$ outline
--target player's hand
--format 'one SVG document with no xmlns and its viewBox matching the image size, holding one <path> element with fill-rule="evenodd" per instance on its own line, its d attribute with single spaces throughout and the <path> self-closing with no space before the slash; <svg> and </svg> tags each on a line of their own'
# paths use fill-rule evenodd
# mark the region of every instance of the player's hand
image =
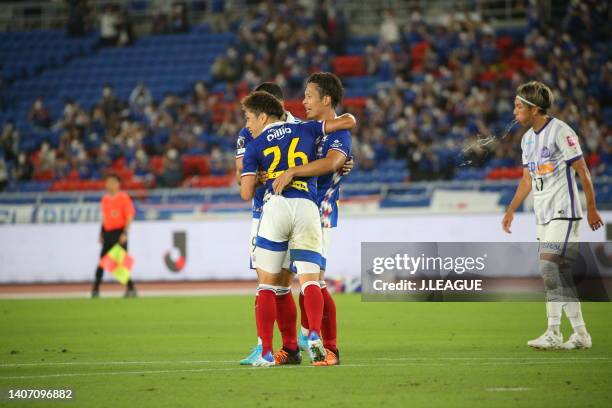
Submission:
<svg viewBox="0 0 612 408">
<path fill-rule="evenodd" d="M 257 176 L 257 183 L 260 184 L 265 184 L 268 179 L 268 173 L 265 171 L 258 171 Z"/>
<path fill-rule="evenodd" d="M 274 193 L 279 196 L 287 185 L 288 186 L 292 181 L 293 179 L 293 173 L 290 168 L 275 179 L 272 185 Z"/>
<path fill-rule="evenodd" d="M 587 212 L 587 217 L 588 223 L 591 229 L 594 231 L 598 229 L 604 225 L 604 224 L 599 213 L 596 209 L 592 209 Z"/>
<path fill-rule="evenodd" d="M 506 212 L 506 213 L 502 220 L 502 227 L 505 232 L 510 234 L 511 232 L 510 228 L 513 220 L 514 215 L 513 212 Z"/>
<path fill-rule="evenodd" d="M 352 170 L 354 166 L 354 162 L 353 157 L 350 157 L 344 164 L 341 170 L 341 175 L 344 176 L 348 175 Z"/>
<path fill-rule="evenodd" d="M 119 243 L 123 245 L 124 244 L 127 242 L 127 235 L 125 232 L 121 234 L 119 238 Z"/>
</svg>

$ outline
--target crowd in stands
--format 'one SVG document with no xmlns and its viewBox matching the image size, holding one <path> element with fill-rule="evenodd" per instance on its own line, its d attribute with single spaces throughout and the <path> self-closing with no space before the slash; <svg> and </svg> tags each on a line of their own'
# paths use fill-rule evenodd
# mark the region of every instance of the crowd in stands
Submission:
<svg viewBox="0 0 612 408">
<path fill-rule="evenodd" d="M 58 144 L 45 143 L 31 155 L 19 150 L 19 134 L 12 121 L 5 122 L 0 137 L 0 188 L 13 180 L 97 179 L 112 165 L 139 179 L 145 187 L 190 185 L 184 159 L 195 157 L 206 160 L 193 165 L 207 174 L 222 176 L 231 174 L 233 163 L 233 142 L 244 121 L 238 106 L 225 112 L 222 120 L 213 120 L 216 104 L 235 102 L 262 80 L 273 80 L 284 88 L 287 99 L 301 99 L 305 78 L 314 71 L 336 71 L 347 85 L 347 97 L 351 97 L 352 87 L 359 83 L 361 103 L 340 108 L 359 114 L 360 125 L 354 133 L 353 148 L 358 169 L 370 170 L 389 159 L 405 160 L 412 180 L 452 179 L 466 169 L 489 173 L 491 169 L 520 167 L 520 138 L 525 129 L 511 126 L 515 90 L 519 84 L 536 78 L 550 85 L 557 100 L 553 113 L 576 129 L 593 175 L 612 175 L 612 63 L 608 60 L 610 48 L 608 5 L 595 1 L 572 2 L 563 21 L 550 21 L 534 6 L 528 10 L 528 26 L 509 34 L 497 31 L 475 12 L 461 11 L 444 15 L 436 22 L 427 21 L 417 8 L 406 25 L 400 25 L 389 10 L 382 15 L 379 35 L 348 49 L 350 34 L 344 14 L 325 1 L 313 14 L 302 8 L 263 2 L 251 8 L 236 29 L 238 40 L 212 64 L 213 85 L 197 82 L 188 95 L 169 94 L 156 103 L 145 85 L 139 85 L 125 101 L 116 97 L 111 86 L 104 87 L 99 102 L 90 111 L 68 100 L 61 115 L 51 115 L 42 97 L 35 100 L 28 118 L 33 128 L 60 132 Z M 178 31 L 190 29 L 185 13 L 175 8 L 177 19 L 163 28 Z M 335 65 L 334 56 L 349 54 L 356 64 Z M 214 84 L 225 83 L 225 92 L 211 92 Z M 485 147 L 478 141 L 485 137 L 496 140 Z"/>
</svg>

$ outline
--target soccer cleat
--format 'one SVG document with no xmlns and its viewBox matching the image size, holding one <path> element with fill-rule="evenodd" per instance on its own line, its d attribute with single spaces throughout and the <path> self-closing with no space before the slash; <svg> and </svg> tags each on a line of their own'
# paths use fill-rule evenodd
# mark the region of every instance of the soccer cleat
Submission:
<svg viewBox="0 0 612 408">
<path fill-rule="evenodd" d="M 283 347 L 274 354 L 274 358 L 276 365 L 297 365 L 301 364 L 302 359 L 299 350 L 293 350 L 287 349 Z"/>
<path fill-rule="evenodd" d="M 298 346 L 300 350 L 304 351 L 308 351 L 308 336 L 303 334 L 304 333 L 300 333 L 298 337 Z"/>
<path fill-rule="evenodd" d="M 271 352 L 269 352 L 264 356 L 263 357 L 260 353 L 253 363 L 252 362 L 252 366 L 259 367 L 268 367 L 273 366 L 275 365 L 275 361 L 274 357 Z"/>
<path fill-rule="evenodd" d="M 563 342 L 563 337 L 561 334 L 557 335 L 553 331 L 547 330 L 545 333 L 536 339 L 528 341 L 527 344 L 530 347 L 537 349 L 543 350 L 558 349 L 562 346 Z"/>
<path fill-rule="evenodd" d="M 263 350 L 261 343 L 253 348 L 250 354 L 245 358 L 241 360 L 240 361 L 240 365 L 253 365 L 253 364 L 261 354 Z"/>
<path fill-rule="evenodd" d="M 91 293 L 91 298 L 99 298 L 99 290 L 97 289 L 93 289 Z"/>
<path fill-rule="evenodd" d="M 338 365 L 340 364 L 339 353 L 337 349 L 335 352 L 329 349 L 326 349 L 326 357 L 324 361 L 318 362 L 313 363 L 313 365 L 318 366 L 329 366 Z"/>
<path fill-rule="evenodd" d="M 317 333 L 313 331 L 310 335 L 308 339 L 308 350 L 309 354 L 312 364 L 319 362 L 324 362 L 326 357 L 326 350 L 320 338 Z"/>
<path fill-rule="evenodd" d="M 562 344 L 561 348 L 566 350 L 577 349 L 590 349 L 592 346 L 592 341 L 591 337 L 588 333 L 585 335 L 580 335 L 576 333 L 573 333 L 568 340 L 568 341 Z"/>
</svg>

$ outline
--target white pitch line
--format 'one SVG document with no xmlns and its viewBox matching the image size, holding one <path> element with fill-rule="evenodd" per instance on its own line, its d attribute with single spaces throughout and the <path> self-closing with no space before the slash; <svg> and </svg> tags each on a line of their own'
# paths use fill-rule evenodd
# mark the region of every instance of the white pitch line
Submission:
<svg viewBox="0 0 612 408">
<path fill-rule="evenodd" d="M 0 368 L 5 367 L 17 367 L 40 366 L 66 366 L 89 365 L 137 365 L 141 364 L 145 365 L 158 364 L 213 364 L 217 363 L 221 364 L 232 363 L 237 363 L 238 360 L 185 360 L 181 361 L 169 360 L 164 360 L 162 361 L 99 361 L 81 362 L 77 361 L 67 362 L 38 362 L 16 363 L 0 363 Z"/>
<path fill-rule="evenodd" d="M 557 360 L 563 361 L 570 360 L 612 360 L 612 357 L 549 357 L 551 358 L 543 357 L 399 357 L 393 358 L 385 357 L 383 358 L 377 358 L 374 360 L 387 361 L 408 361 L 431 360 L 449 360 L 453 361 L 490 360 L 492 361 L 505 360 L 513 361 L 518 360 L 542 360 L 546 361 Z"/>
<path fill-rule="evenodd" d="M 32 379 L 49 378 L 76 377 L 116 375 L 135 375 L 156 374 L 196 372 L 234 371 L 259 369 L 256 367 L 246 367 L 218 367 L 191 369 L 159 370 L 125 371 L 108 371 L 80 373 L 63 373 L 36 375 L 12 376 L 1 376 L 0 380 Z M 377 363 L 353 364 L 343 364 L 334 367 L 337 368 L 357 368 L 370 367 L 374 368 L 395 367 L 408 367 L 416 365 L 439 366 L 447 366 L 448 363 L 421 361 L 414 361 L 412 362 L 383 364 Z M 286 366 L 281 369 L 295 369 L 316 368 L 306 364 L 302 366 L 300 365 Z M 535 362 L 523 361 L 517 361 L 513 363 L 509 362 L 504 365 L 530 365 Z M 542 361 L 534 364 L 552 364 L 565 363 L 560 359 L 556 359 L 548 362 Z M 481 361 L 479 365 L 487 365 L 493 363 Z M 581 361 L 584 363 L 590 363 L 590 361 Z"/>
<path fill-rule="evenodd" d="M 541 363 L 571 361 L 611 361 L 612 357 L 552 357 L 548 358 L 544 357 L 406 357 L 388 358 L 375 358 L 376 361 L 388 361 L 392 362 L 401 361 L 407 361 L 415 363 L 438 361 L 475 361 L 485 365 L 489 360 L 493 364 L 503 364 L 507 362 L 514 364 L 518 361 L 525 362 Z M 0 363 L 0 369 L 6 367 L 23 367 L 66 366 L 111 365 L 126 365 L 183 364 L 232 364 L 237 363 L 237 360 L 158 360 L 156 361 L 97 361 L 41 362 L 7 363 Z M 352 361 L 358 361 L 369 362 L 373 360 L 352 359 Z"/>
</svg>

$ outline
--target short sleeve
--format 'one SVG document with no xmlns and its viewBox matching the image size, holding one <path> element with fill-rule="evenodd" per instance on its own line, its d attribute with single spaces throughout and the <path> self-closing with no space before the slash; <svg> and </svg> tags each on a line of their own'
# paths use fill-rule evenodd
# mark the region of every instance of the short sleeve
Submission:
<svg viewBox="0 0 612 408">
<path fill-rule="evenodd" d="M 256 175 L 258 167 L 257 158 L 256 143 L 251 143 L 246 147 L 243 159 L 243 171 L 241 176 L 250 175 Z"/>
<path fill-rule="evenodd" d="M 251 135 L 248 129 L 246 128 L 242 128 L 239 133 L 236 142 L 236 158 L 240 158 L 244 156 L 246 147 L 248 144 L 252 139 Z"/>
<path fill-rule="evenodd" d="M 582 157 L 582 152 L 579 141 L 578 137 L 574 131 L 568 126 L 562 126 L 558 131 L 555 136 L 555 141 L 559 149 L 562 153 L 563 159 L 568 164 L 570 164 Z"/>
<path fill-rule="evenodd" d="M 328 136 L 325 145 L 325 151 L 328 152 L 331 150 L 335 150 L 340 152 L 347 156 L 347 158 L 350 154 L 352 145 L 352 141 L 351 132 L 344 130 L 332 133 Z"/>
<path fill-rule="evenodd" d="M 525 138 L 524 135 L 521 141 L 522 162 L 522 164 L 523 167 L 528 167 L 529 165 L 526 154 L 524 144 Z"/>
<path fill-rule="evenodd" d="M 135 209 L 133 202 L 130 196 L 126 193 L 125 192 L 124 201 L 124 206 L 125 216 L 128 217 L 134 217 L 136 212 Z"/>
</svg>

